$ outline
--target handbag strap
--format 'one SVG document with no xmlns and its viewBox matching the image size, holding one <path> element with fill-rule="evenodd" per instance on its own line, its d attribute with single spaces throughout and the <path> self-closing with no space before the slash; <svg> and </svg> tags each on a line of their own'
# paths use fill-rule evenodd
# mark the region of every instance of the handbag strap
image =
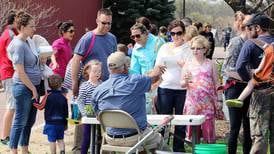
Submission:
<svg viewBox="0 0 274 154">
<path fill-rule="evenodd" d="M 95 41 L 96 35 L 93 31 L 91 31 L 92 35 L 92 38 L 88 48 L 83 58 L 82 59 L 82 63 L 84 61 L 91 52 L 91 48 L 93 47 Z"/>
</svg>

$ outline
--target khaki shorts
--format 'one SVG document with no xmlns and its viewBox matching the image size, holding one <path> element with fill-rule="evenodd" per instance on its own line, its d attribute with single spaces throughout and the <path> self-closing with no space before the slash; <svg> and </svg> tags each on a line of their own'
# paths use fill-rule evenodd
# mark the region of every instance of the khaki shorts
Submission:
<svg viewBox="0 0 274 154">
<path fill-rule="evenodd" d="M 105 135 L 106 142 L 111 145 L 120 146 L 129 146 L 127 147 L 134 146 L 138 141 L 139 134 L 130 137 L 124 138 L 113 138 L 107 135 L 107 134 L 103 134 Z M 158 148 L 157 149 L 161 150 L 163 145 L 163 138 L 160 133 L 156 132 L 150 137 L 149 137 L 145 143 L 147 145 L 153 144 L 156 143 L 158 144 Z M 141 138 L 142 138 L 151 131 L 152 131 L 152 128 L 148 127 L 142 134 Z"/>
<path fill-rule="evenodd" d="M 6 101 L 6 109 L 12 110 L 10 109 L 15 109 L 15 100 L 12 94 L 12 88 L 13 82 L 12 78 L 8 78 L 10 79 L 2 80 L 2 82 L 4 90 L 4 98 Z"/>
</svg>

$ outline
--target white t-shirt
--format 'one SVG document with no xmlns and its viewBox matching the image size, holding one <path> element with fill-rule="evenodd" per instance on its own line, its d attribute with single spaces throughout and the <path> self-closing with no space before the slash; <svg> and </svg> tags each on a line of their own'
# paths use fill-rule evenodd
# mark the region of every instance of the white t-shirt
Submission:
<svg viewBox="0 0 274 154">
<path fill-rule="evenodd" d="M 176 63 L 181 60 L 185 61 L 192 58 L 192 52 L 188 43 L 184 43 L 184 44 L 178 47 L 173 47 L 172 43 L 167 43 L 163 45 L 160 48 L 157 56 L 155 65 L 165 65 L 167 68 L 165 72 L 162 76 L 163 81 L 161 83 L 158 87 L 176 90 L 181 90 L 186 88 L 181 88 L 180 84 L 181 74 L 181 70 L 182 68 Z"/>
</svg>

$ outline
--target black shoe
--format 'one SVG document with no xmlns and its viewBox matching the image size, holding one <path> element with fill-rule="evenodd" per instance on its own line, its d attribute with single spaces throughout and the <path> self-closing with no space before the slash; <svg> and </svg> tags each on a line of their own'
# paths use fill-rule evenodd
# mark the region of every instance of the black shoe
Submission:
<svg viewBox="0 0 274 154">
<path fill-rule="evenodd" d="M 8 145 L 10 140 L 9 136 L 8 136 L 4 139 L 2 139 L 0 140 L 1 144 L 6 145 Z"/>
</svg>

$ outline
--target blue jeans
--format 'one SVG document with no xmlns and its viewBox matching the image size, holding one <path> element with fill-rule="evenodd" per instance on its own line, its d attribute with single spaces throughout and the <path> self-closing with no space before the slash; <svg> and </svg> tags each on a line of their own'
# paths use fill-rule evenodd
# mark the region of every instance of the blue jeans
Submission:
<svg viewBox="0 0 274 154">
<path fill-rule="evenodd" d="M 184 104 L 186 95 L 186 90 L 176 90 L 161 88 L 159 86 L 158 91 L 158 98 L 156 107 L 159 114 L 173 114 L 174 109 L 175 110 L 175 114 L 182 115 L 183 113 Z M 185 128 L 186 130 L 186 126 L 175 126 L 174 136 L 173 145 L 173 151 L 176 152 L 185 152 L 184 144 L 184 140 L 186 135 Z"/>
<path fill-rule="evenodd" d="M 237 150 L 237 140 L 239 133 L 241 125 L 243 126 L 243 154 L 249 154 L 251 148 L 252 142 L 250 134 L 250 124 L 248 115 L 248 111 L 250 102 L 250 96 L 244 100 L 244 104 L 242 108 L 229 107 L 229 112 L 230 126 L 230 130 L 228 142 L 228 153 L 231 154 L 236 154 Z M 240 83 L 236 83 L 236 84 L 225 91 L 225 95 L 226 99 L 234 99 L 238 97 L 246 86 L 246 84 Z"/>
<path fill-rule="evenodd" d="M 32 97 L 32 92 L 24 85 L 15 83 L 13 86 L 12 93 L 15 99 L 15 103 L 16 107 L 15 111 L 15 115 L 10 134 L 10 145 L 9 145 L 11 149 L 17 149 L 19 143 L 21 147 L 22 146 L 28 146 L 31 132 L 31 128 L 35 122 L 37 109 L 33 106 L 31 101 Z"/>
</svg>

